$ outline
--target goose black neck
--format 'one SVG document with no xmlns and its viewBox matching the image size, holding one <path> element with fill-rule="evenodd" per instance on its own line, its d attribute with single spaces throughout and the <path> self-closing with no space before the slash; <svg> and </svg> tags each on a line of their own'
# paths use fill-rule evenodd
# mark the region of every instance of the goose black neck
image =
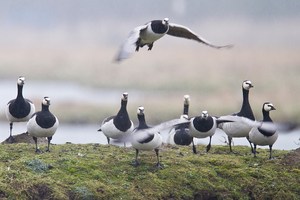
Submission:
<svg viewBox="0 0 300 200">
<path fill-rule="evenodd" d="M 262 109 L 263 115 L 263 122 L 273 122 L 269 115 L 269 112 L 264 110 L 265 109 Z M 258 128 L 259 132 L 261 132 L 263 135 L 267 136 L 271 136 L 277 131 L 264 130 L 260 128 Z"/>
<path fill-rule="evenodd" d="M 243 106 L 247 104 L 249 104 L 249 90 L 247 90 L 243 89 Z"/>
<path fill-rule="evenodd" d="M 143 113 L 142 115 L 138 115 L 139 124 L 138 128 L 139 126 L 139 129 L 144 129 L 149 127 L 146 122 L 145 117 L 145 116 Z"/>
<path fill-rule="evenodd" d="M 23 91 L 23 85 L 17 85 L 18 93 L 17 92 L 17 97 L 22 98 L 23 98 L 22 89 Z"/>
<path fill-rule="evenodd" d="M 189 108 L 189 104 L 184 104 L 183 113 L 184 115 L 188 115 Z"/>
<path fill-rule="evenodd" d="M 121 100 L 121 108 L 124 108 L 122 107 L 126 108 L 127 104 L 127 100 Z"/>
<path fill-rule="evenodd" d="M 272 122 L 272 120 L 268 111 L 266 111 L 263 109 L 262 108 L 263 117 L 263 121 L 268 122 Z"/>
<path fill-rule="evenodd" d="M 42 111 L 49 111 L 49 105 L 46 105 L 42 104 Z"/>
<path fill-rule="evenodd" d="M 119 115 L 127 115 L 128 119 L 129 117 L 127 111 L 127 101 L 123 100 L 121 102 L 121 106 L 119 111 L 118 114 Z"/>
<path fill-rule="evenodd" d="M 243 101 L 241 111 L 240 110 L 241 115 L 250 119 L 255 120 L 255 118 L 249 102 L 249 90 L 247 90 L 243 89 Z"/>
</svg>

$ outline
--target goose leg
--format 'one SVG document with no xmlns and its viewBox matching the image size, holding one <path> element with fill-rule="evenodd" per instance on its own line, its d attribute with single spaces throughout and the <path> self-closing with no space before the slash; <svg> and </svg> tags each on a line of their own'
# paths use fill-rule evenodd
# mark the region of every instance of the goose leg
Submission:
<svg viewBox="0 0 300 200">
<path fill-rule="evenodd" d="M 12 121 L 10 124 L 10 135 L 8 139 L 8 143 L 14 143 L 15 141 L 12 135 L 13 123 Z"/>
<path fill-rule="evenodd" d="M 12 135 L 13 123 L 11 121 L 10 126 L 10 138 Z"/>
<path fill-rule="evenodd" d="M 210 150 L 211 146 L 211 142 L 212 136 L 210 136 L 209 144 L 208 144 L 206 148 L 206 152 L 208 152 Z"/>
<path fill-rule="evenodd" d="M 270 152 L 269 159 L 273 159 L 272 154 L 272 145 L 269 145 Z"/>
<path fill-rule="evenodd" d="M 37 153 L 42 153 L 42 151 L 38 148 L 37 141 L 37 137 L 34 137 L 33 135 L 33 139 L 35 143 L 35 148 L 36 146 L 35 151 Z"/>
<path fill-rule="evenodd" d="M 156 154 L 157 158 L 157 162 L 156 167 L 161 169 L 162 168 L 163 168 L 162 164 L 160 163 L 159 156 L 159 149 L 155 149 Z"/>
<path fill-rule="evenodd" d="M 153 43 L 149 44 L 148 45 L 148 50 L 152 50 L 153 46 Z"/>
<path fill-rule="evenodd" d="M 46 151 L 49 152 L 50 152 L 50 142 L 52 139 L 52 135 L 51 137 L 47 137 L 48 141 L 48 145 Z"/>
<path fill-rule="evenodd" d="M 232 144 L 231 146 L 232 142 L 232 137 L 228 136 L 228 140 L 230 149 L 231 154 L 233 152 L 232 149 Z"/>
<path fill-rule="evenodd" d="M 256 156 L 256 152 L 257 154 L 256 150 L 257 146 L 258 145 L 254 144 L 254 147 L 253 152 L 255 158 Z"/>
<path fill-rule="evenodd" d="M 254 150 L 252 144 L 252 143 L 249 139 L 249 137 L 246 137 L 249 143 L 251 148 L 251 149 L 252 154 Z"/>
<path fill-rule="evenodd" d="M 136 154 L 135 159 L 133 163 L 133 166 L 137 167 L 137 166 L 141 164 L 138 162 L 138 157 L 139 151 L 140 150 L 136 149 Z"/>
<path fill-rule="evenodd" d="M 108 144 L 110 144 L 110 138 L 108 136 L 107 139 Z"/>
<path fill-rule="evenodd" d="M 193 149 L 193 153 L 196 154 L 197 154 L 196 147 L 194 143 L 194 140 L 192 140 L 192 144 L 193 148 L 192 146 Z"/>
</svg>

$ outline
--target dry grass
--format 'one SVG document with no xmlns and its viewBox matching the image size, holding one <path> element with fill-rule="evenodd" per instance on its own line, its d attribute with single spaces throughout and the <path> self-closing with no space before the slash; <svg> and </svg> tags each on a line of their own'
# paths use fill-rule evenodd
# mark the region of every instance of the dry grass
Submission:
<svg viewBox="0 0 300 200">
<path fill-rule="evenodd" d="M 273 115 L 275 120 L 300 122 L 300 109 L 299 94 L 300 60 L 297 49 L 290 47 L 255 47 L 237 46 L 229 50 L 216 50 L 190 42 L 180 41 L 172 47 L 170 38 L 157 43 L 154 47 L 153 51 L 149 52 L 144 48 L 138 53 L 134 54 L 132 58 L 118 64 L 111 62 L 116 51 L 116 47 L 84 46 L 61 47 L 63 48 L 33 46 L 28 50 L 20 48 L 12 48 L 0 49 L 0 71 L 1 77 L 15 77 L 22 74 L 31 79 L 48 79 L 69 80 L 99 88 L 116 88 L 126 91 L 130 90 L 146 91 L 147 95 L 141 97 L 139 102 L 129 105 L 132 109 L 135 117 L 135 108 L 140 105 L 144 105 L 149 113 L 149 117 L 159 121 L 164 119 L 155 119 L 156 115 L 166 118 L 176 116 L 181 113 L 183 94 L 191 94 L 191 114 L 196 115 L 202 110 L 206 110 L 215 115 L 228 114 L 239 110 L 241 101 L 241 84 L 243 80 L 248 79 L 252 81 L 255 87 L 251 92 L 250 100 L 257 118 L 261 118 L 261 106 L 264 101 L 272 101 L 278 110 Z M 110 111 L 107 105 L 75 105 L 82 109 L 83 116 L 92 121 L 97 121 Z M 62 113 L 63 118 L 68 118 L 74 115 L 70 109 L 64 109 L 63 105 L 57 105 L 55 109 Z M 99 116 L 96 120 L 91 112 L 99 109 Z M 112 107 L 111 112 L 115 111 L 116 107 Z M 100 113 L 105 109 L 105 113 Z"/>
</svg>

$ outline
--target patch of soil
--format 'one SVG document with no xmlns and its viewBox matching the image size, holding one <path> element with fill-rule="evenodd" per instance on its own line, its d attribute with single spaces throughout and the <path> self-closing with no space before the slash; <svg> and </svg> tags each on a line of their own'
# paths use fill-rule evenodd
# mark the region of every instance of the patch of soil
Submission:
<svg viewBox="0 0 300 200">
<path fill-rule="evenodd" d="M 4 194 L 6 193 L 1 190 L 0 191 L 0 199 L 8 198 L 8 195 Z"/>
<path fill-rule="evenodd" d="M 35 185 L 31 186 L 33 187 L 28 188 L 27 192 L 27 196 L 31 199 L 37 200 L 40 199 L 52 199 L 52 190 L 47 186 L 49 185 L 43 184 L 39 184 Z"/>
<path fill-rule="evenodd" d="M 33 141 L 32 135 L 31 137 L 28 133 L 24 132 L 26 133 L 22 133 L 18 135 L 14 135 L 12 136 L 14 140 L 13 139 L 13 143 L 26 143 L 34 144 L 34 139 Z M 47 144 L 48 142 L 47 138 L 38 138 L 38 144 Z M 12 144 L 10 141 L 9 143 L 9 138 L 8 138 L 2 142 L 0 143 L 3 144 Z"/>
<path fill-rule="evenodd" d="M 194 199 L 197 200 L 216 200 L 218 199 L 218 195 L 217 197 L 216 193 L 209 191 L 200 191 L 194 195 Z"/>
<path fill-rule="evenodd" d="M 297 149 L 292 151 L 285 156 L 282 160 L 282 164 L 290 166 L 296 166 L 300 167 L 300 148 Z"/>
</svg>

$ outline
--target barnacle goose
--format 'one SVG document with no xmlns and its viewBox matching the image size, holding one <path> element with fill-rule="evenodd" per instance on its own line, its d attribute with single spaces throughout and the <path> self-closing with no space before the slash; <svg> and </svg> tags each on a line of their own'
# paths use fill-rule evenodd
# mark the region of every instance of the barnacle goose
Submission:
<svg viewBox="0 0 300 200">
<path fill-rule="evenodd" d="M 42 106 L 41 111 L 34 113 L 27 123 L 27 133 L 32 136 L 35 142 L 36 148 L 36 152 L 38 153 L 42 151 L 38 148 L 37 142 L 37 138 L 40 137 L 47 137 L 48 141 L 47 151 L 50 151 L 50 142 L 57 129 L 59 125 L 59 122 L 56 116 L 50 112 L 49 108 L 50 104 L 50 98 L 48 97 L 44 97 L 42 102 Z"/>
<path fill-rule="evenodd" d="M 14 139 L 12 135 L 13 123 L 16 122 L 25 122 L 29 120 L 32 115 L 35 111 L 35 107 L 33 103 L 30 100 L 23 97 L 23 87 L 25 83 L 25 78 L 24 76 L 20 76 L 17 81 L 17 95 L 16 99 L 10 100 L 7 105 L 5 110 L 6 116 L 8 120 L 10 123 L 10 135 L 8 139 L 9 144 L 10 143 L 14 143 Z"/>
<path fill-rule="evenodd" d="M 139 48 L 147 45 L 150 51 L 153 47 L 154 42 L 161 38 L 165 35 L 169 35 L 182 38 L 191 39 L 217 49 L 224 48 L 229 48 L 233 46 L 230 45 L 219 46 L 212 44 L 198 35 L 188 28 L 184 26 L 172 23 L 169 23 L 169 19 L 167 18 L 161 20 L 153 20 L 149 22 L 144 25 L 139 26 L 133 29 L 130 33 L 127 39 L 123 44 L 120 49 L 115 59 L 115 61 L 119 62 L 127 58 L 135 51 L 139 51 Z"/>
</svg>

